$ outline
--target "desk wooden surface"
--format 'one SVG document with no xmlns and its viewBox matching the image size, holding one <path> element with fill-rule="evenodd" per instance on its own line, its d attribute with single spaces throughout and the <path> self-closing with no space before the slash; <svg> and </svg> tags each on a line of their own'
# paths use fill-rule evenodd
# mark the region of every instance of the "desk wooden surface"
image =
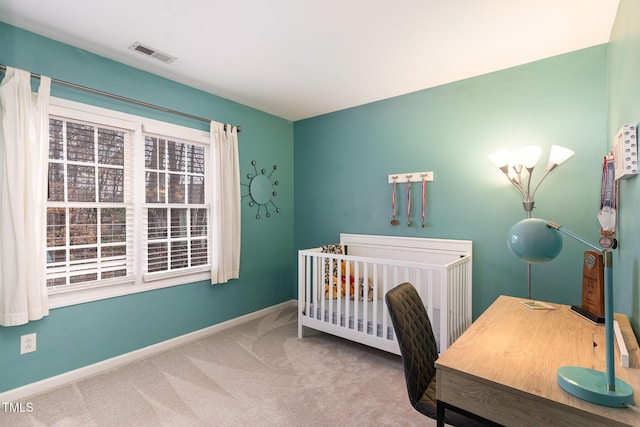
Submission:
<svg viewBox="0 0 640 427">
<path fill-rule="evenodd" d="M 507 426 L 571 426 L 606 426 L 625 425 L 640 426 L 640 413 L 628 408 L 610 408 L 593 404 L 574 397 L 558 386 L 556 372 L 560 366 L 580 366 L 605 371 L 605 331 L 603 325 L 596 325 L 572 312 L 567 305 L 552 304 L 555 310 L 532 310 L 519 303 L 524 299 L 500 296 L 436 362 L 438 391 L 438 399 Z M 640 349 L 626 315 L 615 314 L 629 352 L 630 368 L 622 368 L 616 353 L 615 376 L 629 383 L 634 390 L 636 403 L 640 405 Z"/>
</svg>

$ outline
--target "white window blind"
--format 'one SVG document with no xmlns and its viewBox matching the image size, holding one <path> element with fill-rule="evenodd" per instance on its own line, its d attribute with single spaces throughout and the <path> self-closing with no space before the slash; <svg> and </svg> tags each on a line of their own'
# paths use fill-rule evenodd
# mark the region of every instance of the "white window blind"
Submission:
<svg viewBox="0 0 640 427">
<path fill-rule="evenodd" d="M 133 274 L 133 223 L 131 130 L 108 126 L 101 124 L 61 117 L 51 116 L 49 124 L 49 181 L 47 211 L 47 284 L 51 291 L 98 282 L 102 285 L 130 279 Z"/>
</svg>

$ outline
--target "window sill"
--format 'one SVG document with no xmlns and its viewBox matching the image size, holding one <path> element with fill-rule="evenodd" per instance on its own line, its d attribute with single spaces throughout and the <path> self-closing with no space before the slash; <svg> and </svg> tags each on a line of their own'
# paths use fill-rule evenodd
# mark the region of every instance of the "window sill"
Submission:
<svg viewBox="0 0 640 427">
<path fill-rule="evenodd" d="M 205 280 L 210 280 L 211 276 L 210 271 L 206 271 L 192 272 L 187 274 L 173 275 L 169 277 L 159 277 L 155 280 L 151 281 L 147 278 L 141 284 L 136 284 L 132 281 L 126 283 L 114 284 L 106 286 L 96 286 L 83 289 L 79 289 L 69 290 L 68 292 L 60 291 L 49 295 L 49 308 L 53 309 L 118 297 L 170 287 L 192 283 Z"/>
</svg>

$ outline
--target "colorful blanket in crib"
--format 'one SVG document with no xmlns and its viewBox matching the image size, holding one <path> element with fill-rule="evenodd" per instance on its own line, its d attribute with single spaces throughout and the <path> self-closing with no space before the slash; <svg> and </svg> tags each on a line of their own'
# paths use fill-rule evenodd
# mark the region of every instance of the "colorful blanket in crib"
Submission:
<svg viewBox="0 0 640 427">
<path fill-rule="evenodd" d="M 349 298 L 354 300 L 355 294 L 355 281 L 353 263 L 342 260 L 339 262 L 340 266 L 338 268 L 338 260 L 334 259 L 332 269 L 327 261 L 324 267 L 324 289 L 325 299 L 337 299 L 339 295 L 344 298 L 347 294 L 347 285 L 349 288 Z M 367 301 L 373 301 L 373 286 L 369 278 L 365 287 L 364 277 L 358 278 L 359 300 L 364 300 L 365 288 L 367 288 Z M 336 244 L 332 245 L 326 245 L 322 246 L 322 253 L 343 254 L 344 250 L 342 244 Z M 347 264 L 349 264 L 349 274 L 347 274 Z M 340 271 L 340 276 L 337 272 Z"/>
</svg>

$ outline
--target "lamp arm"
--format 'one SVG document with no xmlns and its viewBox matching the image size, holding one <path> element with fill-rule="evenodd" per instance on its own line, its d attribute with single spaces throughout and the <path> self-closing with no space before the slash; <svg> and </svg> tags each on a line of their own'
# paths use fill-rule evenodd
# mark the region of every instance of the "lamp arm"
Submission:
<svg viewBox="0 0 640 427">
<path fill-rule="evenodd" d="M 507 174 L 507 178 L 509 178 L 510 182 L 522 193 L 524 194 L 524 189 L 522 183 L 522 167 L 513 166 L 512 168 L 515 174 L 515 176 L 511 177 Z"/>
<path fill-rule="evenodd" d="M 533 191 L 531 194 L 531 199 L 533 199 L 537 190 L 541 184 L 542 182 L 546 177 L 553 169 L 547 169 L 543 175 L 538 182 Z"/>
<path fill-rule="evenodd" d="M 510 182 L 516 190 L 520 193 L 523 198 L 526 198 L 526 193 L 524 189 L 521 184 L 514 179 L 509 179 Z"/>
<path fill-rule="evenodd" d="M 526 193 L 528 200 L 524 200 L 527 201 L 533 201 L 534 196 L 535 195 L 531 193 L 530 188 L 531 190 L 531 186 L 532 172 L 533 174 L 534 167 L 529 167 L 531 168 L 526 168 L 528 173 L 527 186 Z"/>
<path fill-rule="evenodd" d="M 547 166 L 547 168 L 544 174 L 534 189 L 533 194 L 532 192 L 531 198 L 533 199 L 534 196 L 538 188 L 547 175 L 557 168 L 560 164 L 550 162 Z"/>
<path fill-rule="evenodd" d="M 591 243 L 572 232 L 566 229 L 560 225 L 552 221 L 547 221 L 547 227 L 552 228 L 562 233 L 579 241 L 597 251 L 602 253 L 603 249 L 599 246 L 597 246 Z"/>
<path fill-rule="evenodd" d="M 509 169 L 508 165 L 506 165 L 500 168 L 500 169 L 504 174 L 507 179 L 512 185 L 515 189 L 519 191 L 519 192 L 524 199 L 525 195 L 525 192 L 520 183 L 514 179 L 510 178 L 509 173 Z"/>
</svg>

